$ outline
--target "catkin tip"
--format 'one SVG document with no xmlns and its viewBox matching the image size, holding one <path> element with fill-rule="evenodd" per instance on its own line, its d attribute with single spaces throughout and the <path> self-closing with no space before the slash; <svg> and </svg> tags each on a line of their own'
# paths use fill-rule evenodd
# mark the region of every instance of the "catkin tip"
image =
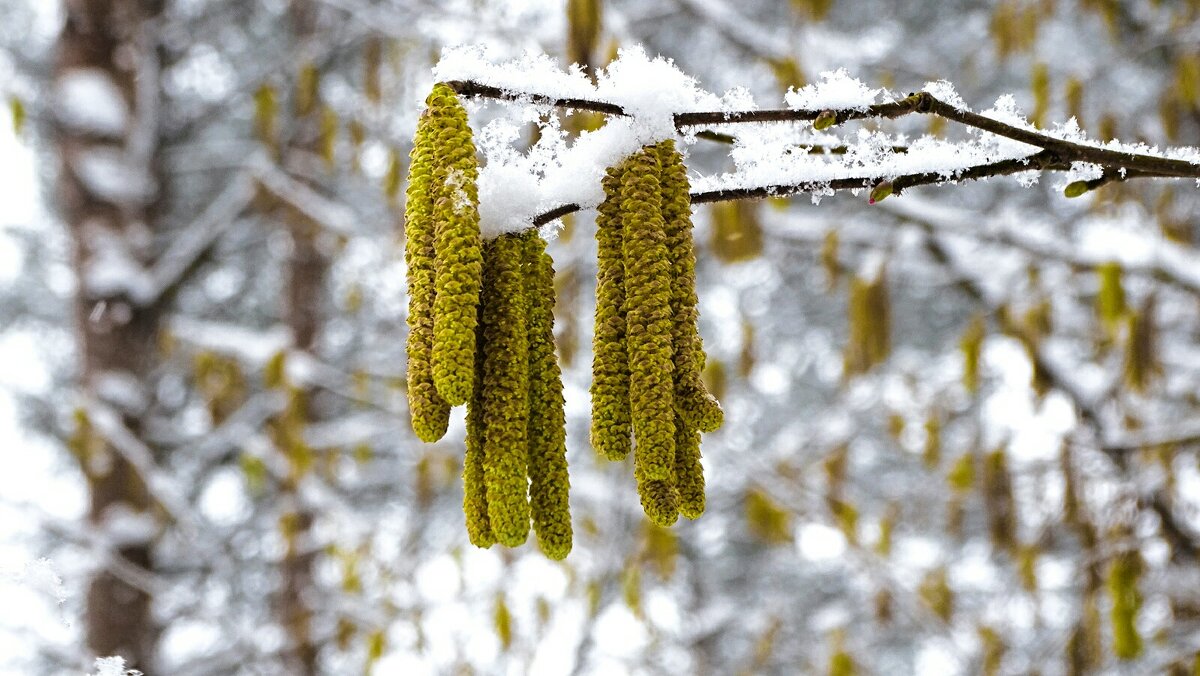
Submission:
<svg viewBox="0 0 1200 676">
<path fill-rule="evenodd" d="M 669 481 L 645 481 L 639 485 L 639 492 L 643 509 L 650 520 L 657 525 L 663 527 L 669 527 L 677 521 L 679 513 L 678 498 L 675 488 Z"/>
</svg>

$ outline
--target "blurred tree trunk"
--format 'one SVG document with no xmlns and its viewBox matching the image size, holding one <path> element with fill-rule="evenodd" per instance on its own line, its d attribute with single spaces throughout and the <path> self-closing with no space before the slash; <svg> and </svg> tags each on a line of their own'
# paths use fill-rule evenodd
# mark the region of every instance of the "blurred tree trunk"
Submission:
<svg viewBox="0 0 1200 676">
<path fill-rule="evenodd" d="M 66 0 L 64 25 L 58 41 L 54 73 L 57 152 L 62 163 L 57 185 L 61 214 L 74 239 L 74 264 L 78 279 L 75 309 L 80 360 L 79 383 L 88 400 L 103 400 L 116 411 L 135 443 L 150 445 L 142 438 L 143 418 L 152 389 L 146 386 L 157 355 L 156 338 L 162 312 L 158 304 L 139 305 L 136 292 L 121 285 L 101 282 L 103 276 L 118 282 L 137 276 L 110 266 L 145 264 L 161 218 L 158 165 L 159 54 L 154 20 L 163 10 L 163 0 Z M 117 570 L 152 570 L 152 543 L 161 520 L 139 473 L 110 442 L 92 437 L 79 455 L 90 495 L 89 520 L 111 548 L 115 563 L 96 571 L 87 591 L 85 630 L 88 647 L 97 656 L 121 655 L 130 667 L 151 672 L 159 630 L 152 616 L 150 591 L 133 583 L 137 577 Z M 117 518 L 147 527 L 105 528 Z M 79 427 L 94 430 L 83 418 Z M 114 390 L 131 395 L 114 397 Z"/>
<path fill-rule="evenodd" d="M 320 642 L 313 637 L 314 562 L 317 552 L 310 535 L 314 518 L 312 511 L 303 502 L 298 485 L 311 468 L 311 461 L 297 463 L 296 455 L 283 449 L 292 461 L 290 474 L 282 487 L 281 503 L 288 534 L 288 547 L 282 564 L 279 612 L 290 639 L 284 662 L 290 675 L 313 676 L 317 671 Z M 329 261 L 318 245 L 319 225 L 298 210 L 285 207 L 283 213 L 293 243 L 287 270 L 283 315 L 293 337 L 295 350 L 314 353 L 324 317 L 322 312 Z M 280 155 L 285 171 L 294 154 L 297 165 L 304 163 L 304 156 L 316 156 L 319 152 L 319 128 L 322 112 L 317 81 L 310 84 L 302 74 L 296 95 L 308 98 L 306 105 L 294 107 L 297 114 L 290 138 Z M 290 10 L 296 52 L 300 54 L 303 43 L 318 30 L 316 7 L 311 0 L 291 0 Z M 310 389 L 304 388 L 292 393 L 303 422 L 310 423 L 314 417 Z M 316 69 L 315 65 L 306 64 L 300 67 Z"/>
</svg>

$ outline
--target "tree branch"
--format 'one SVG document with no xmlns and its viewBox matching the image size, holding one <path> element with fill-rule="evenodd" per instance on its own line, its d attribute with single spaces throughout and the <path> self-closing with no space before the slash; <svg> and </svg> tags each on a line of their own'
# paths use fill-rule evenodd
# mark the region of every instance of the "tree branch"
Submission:
<svg viewBox="0 0 1200 676">
<path fill-rule="evenodd" d="M 1071 164 L 1058 161 L 1053 153 L 1044 151 L 1024 158 L 1000 161 L 966 168 L 956 174 L 949 175 L 936 172 L 925 172 L 903 175 L 890 179 L 893 193 L 898 194 L 905 189 L 922 185 L 931 185 L 981 179 L 1033 170 L 1068 170 Z M 882 176 L 862 176 L 830 180 L 713 190 L 692 192 L 690 196 L 692 204 L 747 199 L 758 199 L 832 190 L 863 189 L 869 188 L 887 179 Z M 533 220 L 533 226 L 538 227 L 582 209 L 578 204 L 566 204 L 541 214 Z"/>
<path fill-rule="evenodd" d="M 958 108 L 922 91 L 896 101 L 872 105 L 861 109 L 817 110 L 795 109 L 683 112 L 674 114 L 675 128 L 680 131 L 690 127 L 754 122 L 814 121 L 819 118 L 829 126 L 859 119 L 892 119 L 915 113 L 935 115 L 986 132 L 1033 146 L 1042 150 L 1023 158 L 1001 161 L 964 168 L 950 176 L 932 171 L 895 177 L 869 176 L 838 179 L 831 181 L 692 192 L 692 203 L 760 198 L 818 191 L 868 188 L 888 179 L 892 184 L 892 193 L 898 194 L 907 187 L 980 179 L 1036 169 L 1042 171 L 1067 170 L 1076 162 L 1097 164 L 1105 168 L 1102 177 L 1085 183 L 1089 190 L 1110 182 L 1138 178 L 1200 178 L 1200 165 L 1190 161 L 1081 144 L 1005 123 L 980 114 Z M 630 115 L 620 105 L 610 102 L 579 98 L 559 98 L 543 94 L 513 91 L 472 81 L 458 80 L 446 83 L 462 96 L 489 98 L 603 113 L 618 116 Z M 531 222 L 536 228 L 582 208 L 575 204 L 565 204 L 539 215 Z M 733 137 L 705 129 L 699 136 L 723 142 L 733 142 Z"/>
</svg>

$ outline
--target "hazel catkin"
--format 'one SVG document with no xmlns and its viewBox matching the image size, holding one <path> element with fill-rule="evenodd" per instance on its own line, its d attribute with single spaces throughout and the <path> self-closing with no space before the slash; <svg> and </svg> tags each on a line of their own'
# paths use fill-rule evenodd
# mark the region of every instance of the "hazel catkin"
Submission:
<svg viewBox="0 0 1200 676">
<path fill-rule="evenodd" d="M 626 318 L 625 263 L 623 245 L 621 179 L 628 166 L 626 162 L 608 170 L 602 182 L 606 198 L 598 208 L 596 217 L 597 263 L 596 301 L 591 394 L 591 443 L 597 452 L 610 460 L 623 460 L 630 453 L 632 428 L 629 394 L 630 367 L 626 341 Z"/>
<path fill-rule="evenodd" d="M 463 476 L 464 488 L 463 506 L 469 541 L 477 547 L 488 548 L 497 541 L 491 529 L 488 513 L 487 488 L 484 466 L 485 451 L 484 446 L 485 434 L 483 403 L 483 340 L 479 337 L 483 324 L 481 317 L 477 327 L 477 351 L 475 357 L 475 388 L 467 405 L 465 450 Z"/>
<path fill-rule="evenodd" d="M 432 373 L 432 352 L 434 328 L 435 280 L 435 238 L 433 216 L 433 177 L 435 130 L 435 117 L 426 109 L 419 121 L 411 155 L 405 217 L 406 247 L 405 254 L 409 300 L 407 322 L 409 329 L 406 347 L 407 357 L 407 393 L 413 429 L 420 440 L 432 443 L 445 435 L 448 423 L 450 406 L 436 390 Z"/>
<path fill-rule="evenodd" d="M 528 421 L 529 411 L 529 346 L 527 324 L 527 305 L 521 266 L 523 245 L 518 235 L 504 234 L 489 242 L 484 259 L 484 286 L 487 290 L 482 307 L 483 369 L 482 393 L 484 472 L 489 523 L 497 542 L 509 546 L 518 546 L 526 540 L 531 522 L 527 492 Z"/>
<path fill-rule="evenodd" d="M 665 228 L 666 244 L 671 263 L 671 302 L 675 400 L 675 408 L 686 423 L 702 432 L 715 431 L 723 423 L 723 412 L 718 402 L 709 394 L 700 377 L 704 364 L 704 353 L 697 324 L 698 318 L 695 272 L 696 259 L 692 231 L 689 183 L 682 159 L 672 140 L 659 142 L 654 148 L 660 164 L 661 207 Z"/>
<path fill-rule="evenodd" d="M 670 308 L 671 288 L 671 266 L 666 245 L 665 227 L 661 212 L 659 163 L 656 155 L 644 149 L 629 159 L 630 164 L 621 181 L 621 215 L 624 239 L 623 245 L 626 275 L 626 322 L 630 368 L 630 401 L 636 446 L 634 452 L 635 477 L 646 513 L 655 523 L 665 526 L 674 523 L 677 513 L 674 479 L 675 414 L 673 400 L 672 327 Z"/>
<path fill-rule="evenodd" d="M 439 394 L 451 405 L 465 404 L 473 387 L 474 371 L 476 308 L 479 301 L 482 263 L 482 245 L 479 227 L 478 200 L 476 183 L 478 170 L 474 146 L 466 112 L 455 93 L 448 85 L 438 83 L 429 97 L 427 113 L 433 123 L 434 145 L 434 162 L 431 182 L 436 264 L 432 356 L 433 380 Z"/>
<path fill-rule="evenodd" d="M 566 459 L 564 398 L 561 374 L 556 357 L 553 331 L 554 281 L 553 263 L 546 249 L 545 241 L 533 229 L 522 233 L 526 298 L 528 307 L 527 322 L 529 364 L 528 462 L 530 509 L 534 529 L 541 549 L 550 559 L 562 559 L 569 553 L 572 543 L 572 529 L 568 504 L 569 482 Z"/>
<path fill-rule="evenodd" d="M 678 512 L 689 519 L 695 519 L 702 515 L 706 507 L 705 484 L 701 462 L 700 441 L 700 432 L 677 416 L 676 421 L 675 464 L 676 490 L 678 497 Z"/>
</svg>

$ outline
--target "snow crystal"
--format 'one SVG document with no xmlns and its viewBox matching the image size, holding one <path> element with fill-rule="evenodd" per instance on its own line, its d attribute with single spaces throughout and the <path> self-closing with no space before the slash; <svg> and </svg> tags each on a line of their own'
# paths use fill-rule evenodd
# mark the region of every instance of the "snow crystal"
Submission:
<svg viewBox="0 0 1200 676">
<path fill-rule="evenodd" d="M 88 676 L 143 676 L 141 671 L 130 669 L 126 669 L 124 658 L 119 656 L 96 658 L 94 663 L 95 673 Z"/>
<path fill-rule="evenodd" d="M 1064 174 L 1063 185 L 1076 181 L 1089 181 L 1101 178 L 1103 175 L 1103 167 L 1097 164 L 1082 162 L 1076 162 L 1071 164 L 1070 170 Z"/>
<path fill-rule="evenodd" d="M 845 68 L 821 73 L 821 81 L 804 86 L 797 90 L 790 88 L 785 97 L 788 107 L 795 110 L 809 110 L 842 109 L 865 110 L 875 103 L 881 89 L 871 89 L 858 80 L 849 76 Z"/>
<path fill-rule="evenodd" d="M 54 98 L 56 104 L 55 115 L 62 124 L 73 130 L 111 137 L 118 137 L 124 134 L 128 121 L 129 113 L 127 104 L 119 89 L 108 74 L 101 70 L 92 68 L 71 69 L 61 76 L 56 84 Z"/>
<path fill-rule="evenodd" d="M 470 200 L 465 188 L 467 180 L 462 171 L 455 169 L 447 174 L 446 183 L 446 187 L 451 190 L 452 201 L 452 205 L 455 211 L 460 213 L 470 208 Z"/>
</svg>

